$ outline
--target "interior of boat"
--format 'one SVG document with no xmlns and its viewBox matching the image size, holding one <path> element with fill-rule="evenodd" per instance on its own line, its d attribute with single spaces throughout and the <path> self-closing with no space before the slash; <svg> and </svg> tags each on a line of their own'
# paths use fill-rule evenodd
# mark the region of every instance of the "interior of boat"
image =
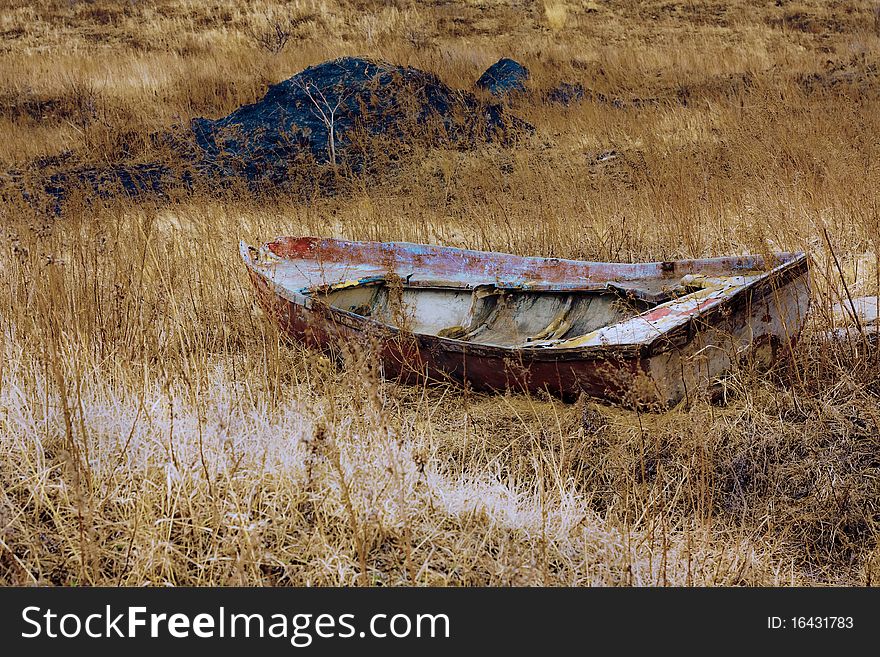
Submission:
<svg viewBox="0 0 880 657">
<path fill-rule="evenodd" d="M 659 281 L 640 281 L 636 283 L 609 283 L 595 289 L 567 291 L 561 290 L 533 290 L 485 285 L 474 287 L 431 285 L 411 285 L 399 278 L 379 278 L 372 280 L 326 287 L 314 291 L 313 296 L 335 308 L 362 316 L 408 331 L 476 343 L 509 346 L 535 346 L 579 337 L 602 327 L 612 325 L 641 313 L 650 308 L 702 287 L 691 284 L 679 285 L 673 290 L 664 289 Z"/>
</svg>

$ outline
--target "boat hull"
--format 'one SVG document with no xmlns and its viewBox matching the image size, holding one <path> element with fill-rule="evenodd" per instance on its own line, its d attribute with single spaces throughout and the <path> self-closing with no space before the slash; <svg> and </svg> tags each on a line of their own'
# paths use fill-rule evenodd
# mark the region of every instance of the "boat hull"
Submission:
<svg viewBox="0 0 880 657">
<path fill-rule="evenodd" d="M 480 391 L 513 390 L 548 394 L 571 400 L 582 394 L 629 405 L 668 407 L 697 394 L 744 360 L 766 365 L 789 352 L 798 338 L 809 307 L 809 278 L 806 257 L 793 266 L 786 267 L 683 323 L 674 317 L 675 327 L 663 332 L 662 339 L 634 345 L 591 346 L 578 349 L 521 349 L 463 342 L 433 335 L 408 332 L 313 300 L 308 304 L 284 292 L 252 266 L 248 271 L 261 306 L 288 336 L 308 346 L 339 356 L 353 349 L 366 350 L 379 361 L 384 378 L 405 382 L 420 380 L 453 381 Z"/>
</svg>

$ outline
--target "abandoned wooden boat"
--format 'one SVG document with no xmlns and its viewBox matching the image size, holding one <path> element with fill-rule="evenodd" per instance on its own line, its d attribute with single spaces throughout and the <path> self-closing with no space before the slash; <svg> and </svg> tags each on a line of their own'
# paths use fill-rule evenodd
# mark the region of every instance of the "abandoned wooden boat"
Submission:
<svg viewBox="0 0 880 657">
<path fill-rule="evenodd" d="M 629 404 L 670 406 L 701 389 L 747 358 L 766 365 L 792 347 L 800 332 L 809 306 L 808 260 L 803 252 L 633 264 L 585 262 L 553 258 L 527 257 L 408 243 L 357 242 L 309 237 L 281 237 L 257 249 L 241 243 L 241 253 L 262 306 L 290 336 L 314 347 L 332 351 L 346 347 L 374 349 L 385 377 L 405 379 L 416 376 L 465 382 L 479 390 L 521 389 L 572 398 L 582 393 Z"/>
</svg>

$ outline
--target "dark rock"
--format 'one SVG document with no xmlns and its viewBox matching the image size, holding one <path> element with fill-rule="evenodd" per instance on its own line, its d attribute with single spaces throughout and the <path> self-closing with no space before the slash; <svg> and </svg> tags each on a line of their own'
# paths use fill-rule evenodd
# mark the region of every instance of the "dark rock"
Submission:
<svg viewBox="0 0 880 657">
<path fill-rule="evenodd" d="M 513 92 L 526 92 L 526 82 L 529 78 L 529 72 L 526 67 L 509 58 L 502 58 L 487 69 L 476 82 L 476 86 L 499 98 L 504 97 Z"/>
</svg>

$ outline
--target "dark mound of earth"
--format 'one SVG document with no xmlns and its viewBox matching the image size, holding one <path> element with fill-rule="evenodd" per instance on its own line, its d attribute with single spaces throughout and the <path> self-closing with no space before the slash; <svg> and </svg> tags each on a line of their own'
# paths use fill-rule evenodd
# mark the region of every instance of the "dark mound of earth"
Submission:
<svg viewBox="0 0 880 657">
<path fill-rule="evenodd" d="M 449 88 L 435 75 L 413 68 L 356 58 L 343 58 L 308 68 L 295 76 L 271 87 L 259 102 L 241 107 L 226 117 L 217 120 L 194 119 L 191 126 L 199 147 L 211 159 L 228 163 L 240 163 L 244 168 L 241 172 L 249 178 L 269 173 L 271 177 L 290 160 L 308 153 L 319 163 L 346 164 L 358 169 L 369 155 L 362 142 L 376 136 L 386 137 L 401 145 L 408 142 L 447 143 L 470 147 L 481 141 L 508 140 L 511 129 L 527 127 L 525 123 L 508 115 L 500 105 L 479 102 L 471 93 Z"/>
<path fill-rule="evenodd" d="M 152 137 L 169 148 L 177 162 L 121 162 L 104 168 L 67 166 L 43 179 L 44 192 L 59 202 L 66 197 L 68 189 L 78 185 L 85 193 L 105 197 L 117 194 L 162 194 L 171 187 L 191 188 L 195 184 L 221 185 L 243 180 L 252 185 L 267 183 L 281 185 L 297 178 L 290 173 L 300 165 L 332 165 L 340 172 L 357 172 L 394 161 L 417 144 L 471 148 L 482 142 L 509 142 L 516 133 L 532 131 L 530 124 L 511 115 L 502 104 L 482 101 L 469 92 L 450 88 L 432 73 L 362 58 L 342 58 L 311 67 L 270 88 L 262 99 L 219 119 L 194 118 L 189 127 Z"/>
</svg>

